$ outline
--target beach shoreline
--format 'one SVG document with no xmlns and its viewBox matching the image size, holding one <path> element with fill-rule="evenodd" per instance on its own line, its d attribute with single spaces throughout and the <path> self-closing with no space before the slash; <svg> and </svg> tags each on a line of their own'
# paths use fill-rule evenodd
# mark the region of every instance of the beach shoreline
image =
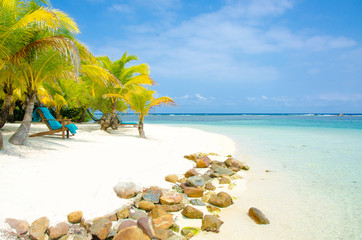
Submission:
<svg viewBox="0 0 362 240">
<path fill-rule="evenodd" d="M 25 146 L 15 146 L 7 143 L 10 133 L 15 130 L 18 124 L 9 124 L 4 129 L 5 149 L 0 157 L 1 185 L 5 187 L 1 190 L 0 199 L 0 229 L 8 228 L 4 222 L 5 218 L 14 218 L 26 220 L 30 223 L 40 217 L 46 216 L 50 219 L 51 225 L 65 221 L 68 213 L 78 210 L 83 211 L 85 219 L 91 219 L 106 215 L 117 209 L 130 203 L 130 201 L 116 197 L 112 187 L 120 181 L 131 181 L 142 187 L 157 186 L 170 189 L 172 185 L 164 180 L 165 175 L 176 174 L 180 176 L 193 167 L 193 162 L 182 157 L 185 155 L 200 152 L 208 153 L 213 152 L 224 156 L 236 153 L 235 143 L 229 138 L 222 135 L 189 128 L 147 124 L 145 128 L 148 139 L 138 139 L 138 131 L 134 128 L 123 128 L 109 133 L 99 130 L 99 124 L 79 124 L 79 133 L 70 139 L 63 140 L 59 137 L 53 137 L 29 138 Z M 246 189 L 245 180 L 239 180 L 237 185 L 232 192 L 240 197 L 242 193 Z M 196 238 L 209 238 L 216 239 L 213 233 L 201 233 Z M 43 124 L 33 124 L 31 131 L 38 131 L 45 130 Z M 230 221 L 226 221 L 217 237 L 221 239 L 227 230 L 223 229 Z M 228 219 L 228 213 L 223 217 Z"/>
</svg>

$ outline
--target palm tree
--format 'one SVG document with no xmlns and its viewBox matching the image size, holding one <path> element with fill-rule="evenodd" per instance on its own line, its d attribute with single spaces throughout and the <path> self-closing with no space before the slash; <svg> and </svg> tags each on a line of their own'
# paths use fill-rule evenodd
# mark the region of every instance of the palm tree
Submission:
<svg viewBox="0 0 362 240">
<path fill-rule="evenodd" d="M 139 84 L 152 85 L 156 83 L 150 78 L 150 73 L 149 66 L 145 63 L 128 67 L 125 65 L 134 60 L 138 60 L 138 57 L 134 55 L 127 55 L 127 52 L 125 52 L 121 59 L 114 61 L 110 60 L 108 56 L 97 57 L 98 61 L 100 62 L 102 67 L 106 69 L 116 77 L 120 81 L 121 85 L 109 85 L 102 91 L 101 96 L 104 99 L 109 101 L 110 107 L 110 113 L 108 117 L 101 124 L 101 129 L 106 130 L 110 127 L 113 129 L 117 129 L 118 123 L 117 114 L 117 110 L 119 111 L 126 110 L 127 108 L 123 100 L 124 96 L 136 86 L 141 85 Z"/>
<path fill-rule="evenodd" d="M 26 109 L 23 121 L 19 128 L 9 140 L 11 144 L 22 145 L 28 136 L 31 124 L 31 118 L 38 89 L 42 83 L 59 77 L 76 78 L 77 68 L 79 62 L 78 55 L 78 51 L 72 40 L 72 34 L 79 32 L 75 22 L 64 13 L 57 10 L 47 8 L 45 11 L 52 15 L 56 19 L 52 23 L 53 25 L 48 26 L 33 24 L 24 26 L 31 36 L 21 49 L 9 57 L 7 64 L 13 64 L 19 66 L 21 70 L 17 72 L 19 81 L 26 97 Z M 40 5 L 38 1 L 23 2 L 19 4 L 26 13 L 25 17 L 29 12 L 33 12 L 44 8 Z"/>
<path fill-rule="evenodd" d="M 162 105 L 169 105 L 174 106 L 176 105 L 173 99 L 169 97 L 164 97 L 154 98 L 154 94 L 157 92 L 141 86 L 137 86 L 139 87 L 136 87 L 126 95 L 126 101 L 130 106 L 130 107 L 134 112 L 138 114 L 139 121 L 138 132 L 139 130 L 139 135 L 141 138 L 145 138 L 145 134 L 143 124 L 144 118 L 149 112 L 151 108 Z"/>
</svg>

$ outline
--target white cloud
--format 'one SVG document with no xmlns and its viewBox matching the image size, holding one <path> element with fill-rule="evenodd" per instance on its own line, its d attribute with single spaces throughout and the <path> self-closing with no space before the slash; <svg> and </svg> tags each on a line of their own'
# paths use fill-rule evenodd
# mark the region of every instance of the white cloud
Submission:
<svg viewBox="0 0 362 240">
<path fill-rule="evenodd" d="M 198 93 L 194 95 L 196 96 L 195 97 L 199 100 L 205 101 L 209 99 L 207 98 L 202 96 Z"/>
</svg>

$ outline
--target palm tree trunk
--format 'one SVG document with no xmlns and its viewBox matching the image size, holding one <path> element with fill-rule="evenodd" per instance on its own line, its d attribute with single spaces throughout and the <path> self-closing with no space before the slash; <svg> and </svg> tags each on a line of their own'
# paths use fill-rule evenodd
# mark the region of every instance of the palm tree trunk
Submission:
<svg viewBox="0 0 362 240">
<path fill-rule="evenodd" d="M 3 150 L 4 146 L 3 145 L 3 136 L 1 130 L 0 131 L 0 150 Z"/>
<path fill-rule="evenodd" d="M 32 117 L 34 106 L 34 104 L 36 100 L 36 93 L 37 92 L 33 91 L 31 92 L 26 94 L 27 98 L 26 109 L 22 124 L 20 126 L 14 134 L 13 134 L 9 140 L 9 142 L 15 145 L 23 145 L 26 139 L 28 138 L 31 124 Z"/>
<path fill-rule="evenodd" d="M 5 124 L 7 120 L 9 113 L 9 111 L 11 104 L 12 95 L 8 93 L 6 93 L 2 108 L 0 112 L 0 128 L 2 128 Z"/>
<path fill-rule="evenodd" d="M 7 120 L 8 122 L 13 123 L 15 122 L 14 112 L 16 104 L 15 100 L 14 102 L 12 102 L 10 106 L 9 113 Z"/>
<path fill-rule="evenodd" d="M 101 123 L 101 129 L 105 131 L 110 127 L 114 130 L 117 130 L 118 126 L 117 113 L 117 103 L 115 102 L 113 103 L 112 104 L 112 109 L 111 114 L 107 117 L 105 121 Z"/>
<path fill-rule="evenodd" d="M 143 120 L 140 120 L 139 122 L 138 129 L 140 138 L 146 138 L 144 130 Z"/>
</svg>

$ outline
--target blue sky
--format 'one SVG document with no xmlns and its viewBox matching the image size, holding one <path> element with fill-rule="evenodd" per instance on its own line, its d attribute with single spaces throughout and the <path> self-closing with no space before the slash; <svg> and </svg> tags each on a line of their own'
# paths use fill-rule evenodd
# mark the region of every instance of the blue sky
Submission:
<svg viewBox="0 0 362 240">
<path fill-rule="evenodd" d="M 309 112 L 362 113 L 362 0 L 168 0 L 52 0 L 53 7 L 63 10 L 76 20 L 82 33 L 77 36 L 96 55 L 107 55 L 116 61 L 125 52 L 139 56 L 141 62 L 150 64 L 152 78 L 160 84 L 154 88 L 161 94 L 172 97 L 178 104 L 178 108 L 160 108 L 156 112 L 264 113 Z"/>
</svg>

